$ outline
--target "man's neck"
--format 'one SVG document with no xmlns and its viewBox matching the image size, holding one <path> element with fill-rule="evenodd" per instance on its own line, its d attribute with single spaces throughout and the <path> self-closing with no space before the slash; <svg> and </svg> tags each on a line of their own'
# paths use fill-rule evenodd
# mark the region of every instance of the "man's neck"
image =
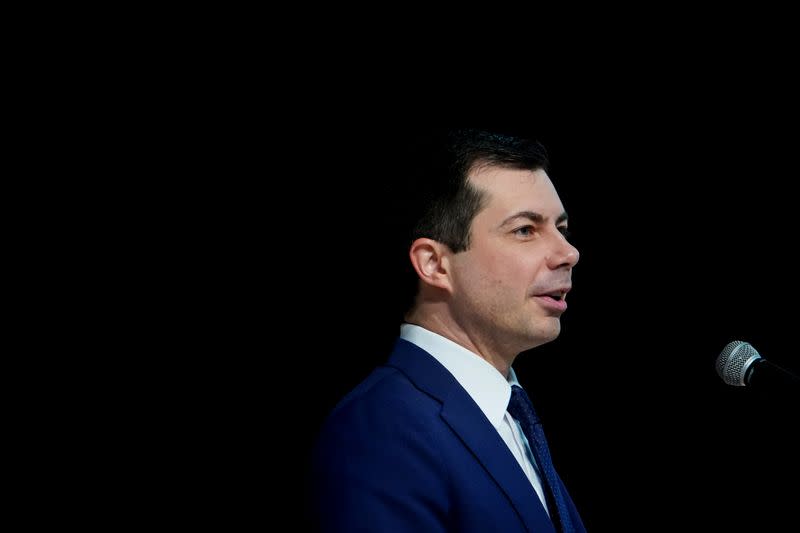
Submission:
<svg viewBox="0 0 800 533">
<path fill-rule="evenodd" d="M 470 334 L 467 328 L 463 327 L 447 313 L 426 312 L 420 308 L 415 308 L 405 318 L 406 322 L 417 325 L 444 337 L 476 354 L 494 366 L 507 379 L 509 370 L 518 353 L 506 352 L 494 346 L 490 340 L 474 334 Z"/>
</svg>

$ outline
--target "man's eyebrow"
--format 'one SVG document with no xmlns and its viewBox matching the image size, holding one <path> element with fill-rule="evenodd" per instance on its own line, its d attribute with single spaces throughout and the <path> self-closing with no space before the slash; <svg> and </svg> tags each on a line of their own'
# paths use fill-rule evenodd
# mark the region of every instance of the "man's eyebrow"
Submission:
<svg viewBox="0 0 800 533">
<path fill-rule="evenodd" d="M 510 223 L 517 218 L 525 218 L 537 224 L 541 224 L 545 221 L 546 217 L 538 213 L 531 211 L 520 211 L 505 219 L 501 225 L 504 226 Z M 555 222 L 558 225 L 568 220 L 568 216 L 566 212 L 562 212 L 557 218 Z"/>
</svg>

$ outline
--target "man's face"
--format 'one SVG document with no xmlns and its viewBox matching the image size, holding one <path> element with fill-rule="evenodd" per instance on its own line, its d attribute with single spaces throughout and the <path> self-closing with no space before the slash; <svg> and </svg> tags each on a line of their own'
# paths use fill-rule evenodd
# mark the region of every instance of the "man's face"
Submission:
<svg viewBox="0 0 800 533">
<path fill-rule="evenodd" d="M 565 294 L 571 287 L 571 272 L 579 257 L 579 251 L 564 238 L 567 224 L 564 208 L 554 187 L 546 172 L 488 167 L 479 167 L 470 173 L 470 184 L 487 194 L 485 208 L 476 215 L 471 227 L 469 249 L 453 255 L 453 304 L 458 318 L 480 333 L 517 352 L 532 348 L 555 339 L 560 332 L 560 316 L 566 308 Z"/>
</svg>

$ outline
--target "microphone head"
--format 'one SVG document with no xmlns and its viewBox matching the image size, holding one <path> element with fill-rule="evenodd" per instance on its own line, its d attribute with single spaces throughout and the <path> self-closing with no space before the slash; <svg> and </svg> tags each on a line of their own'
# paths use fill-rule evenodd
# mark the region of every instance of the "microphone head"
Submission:
<svg viewBox="0 0 800 533">
<path fill-rule="evenodd" d="M 717 358 L 716 363 L 716 370 L 718 374 L 726 384 L 737 386 L 746 386 L 745 378 L 748 370 L 754 361 L 762 357 L 755 348 L 748 343 L 741 341 L 732 341 L 725 346 Z"/>
</svg>

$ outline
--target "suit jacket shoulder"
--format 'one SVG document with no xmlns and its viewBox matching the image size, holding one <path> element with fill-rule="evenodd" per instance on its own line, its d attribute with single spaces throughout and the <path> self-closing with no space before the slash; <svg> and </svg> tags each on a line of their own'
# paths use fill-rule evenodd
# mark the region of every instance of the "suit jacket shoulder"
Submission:
<svg viewBox="0 0 800 533">
<path fill-rule="evenodd" d="M 411 343 L 399 339 L 387 364 L 377 369 L 340 402 L 325 422 L 315 449 L 313 472 L 313 508 L 321 531 L 437 532 L 452 531 L 468 532 L 523 531 L 553 532 L 552 524 L 527 479 L 498 433 L 472 399 L 449 372 L 429 354 Z"/>
</svg>

